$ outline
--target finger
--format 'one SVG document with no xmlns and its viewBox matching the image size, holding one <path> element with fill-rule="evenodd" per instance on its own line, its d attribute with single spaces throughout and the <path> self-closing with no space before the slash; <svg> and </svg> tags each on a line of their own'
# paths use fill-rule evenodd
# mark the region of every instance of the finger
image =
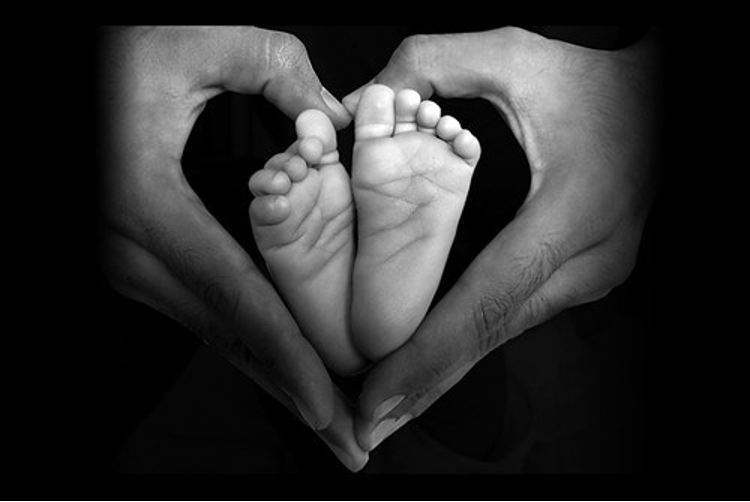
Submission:
<svg viewBox="0 0 750 502">
<path fill-rule="evenodd" d="M 369 84 L 378 83 L 389 86 L 396 92 L 405 88 L 415 89 L 425 99 L 429 98 L 433 93 L 445 98 L 461 97 L 465 98 L 479 96 L 491 89 L 495 82 L 503 77 L 503 60 L 509 56 L 502 51 L 507 43 L 507 32 L 502 29 L 487 32 L 443 35 L 419 35 L 406 38 L 395 51 L 384 69 L 372 80 L 343 98 L 342 101 L 349 113 L 354 114 L 362 92 Z"/>
<path fill-rule="evenodd" d="M 222 355 L 290 409 L 294 413 L 301 416 L 292 398 L 269 380 L 267 375 L 257 363 L 250 366 L 241 360 L 242 352 L 229 349 L 240 343 L 232 333 L 195 295 L 173 276 L 163 263 L 139 245 L 127 238 L 115 232 L 104 232 L 100 240 L 100 254 L 102 268 L 111 284 L 117 288 L 120 293 L 130 298 L 141 302 L 170 317 L 198 336 L 207 344 L 215 347 Z"/>
<path fill-rule="evenodd" d="M 312 427 L 317 429 L 327 427 L 333 415 L 333 386 L 323 364 L 312 347 L 304 338 L 274 288 L 263 276 L 243 249 L 208 212 L 177 170 L 169 170 L 181 176 L 164 176 L 154 179 L 133 204 L 133 217 L 141 222 L 131 231 L 130 237 L 161 263 L 170 276 L 180 283 L 210 315 L 195 319 L 192 327 L 198 331 L 213 331 L 216 327 L 210 319 L 221 319 L 221 328 L 210 343 L 237 353 L 237 361 L 247 373 L 256 372 L 255 365 L 269 370 L 269 378 L 293 398 Z M 172 304 L 171 314 L 179 320 L 193 316 L 194 304 L 185 301 Z M 165 275 L 160 275 L 151 280 L 141 280 L 142 294 L 151 294 L 163 287 Z M 153 302 L 160 305 L 166 298 L 155 296 Z M 164 293 L 167 300 L 171 297 L 171 293 Z M 123 271 L 128 274 L 136 266 Z"/>
<path fill-rule="evenodd" d="M 251 27 L 227 28 L 214 28 L 213 51 L 217 54 L 220 65 L 211 73 L 211 77 L 205 81 L 205 85 L 216 86 L 232 91 L 250 94 L 261 94 L 293 120 L 304 110 L 314 108 L 326 113 L 336 128 L 341 129 L 350 123 L 351 117 L 341 103 L 327 90 L 323 87 L 313 68 L 304 45 L 296 36 L 287 33 Z"/>
<path fill-rule="evenodd" d="M 339 389 L 334 388 L 333 416 L 326 426 L 315 431 L 318 437 L 328 446 L 331 451 L 346 468 L 353 472 L 357 472 L 364 468 L 369 460 L 369 454 L 360 447 L 354 434 L 352 409 Z M 308 408 L 301 405 L 298 400 L 279 387 L 273 377 L 260 365 L 248 365 L 246 361 L 241 358 L 236 351 L 228 351 L 219 349 L 226 359 L 261 386 L 264 390 L 274 397 L 304 424 L 312 427 L 313 419 L 304 411 Z"/>
<path fill-rule="evenodd" d="M 357 441 L 354 431 L 354 423 L 352 410 L 345 395 L 336 387 L 334 395 L 334 414 L 330 426 L 323 430 L 317 432 L 318 436 L 325 442 L 340 461 L 352 472 L 358 472 L 369 462 L 369 454 L 362 449 Z"/>
<path fill-rule="evenodd" d="M 229 333 L 217 334 L 225 330 L 222 324 L 194 295 L 172 276 L 162 263 L 145 250 L 130 240 L 114 232 L 107 232 L 100 241 L 100 255 L 103 259 L 103 268 L 111 284 L 120 286 L 120 293 L 144 303 L 175 319 L 215 348 L 231 363 L 284 405 L 287 409 L 307 425 L 315 420 L 304 415 L 306 407 L 296 404 L 300 401 L 275 384 L 268 371 L 252 359 L 252 354 L 247 351 L 244 355 L 252 360 L 243 359 L 243 352 L 231 349 L 236 343 L 227 343 Z M 336 388 L 333 416 L 326 428 L 316 432 L 341 462 L 354 473 L 361 470 L 369 459 L 369 455 L 360 448 L 354 435 L 352 412 L 343 394 Z M 128 270 L 128 280 L 121 274 Z M 128 286 L 132 284 L 141 284 L 138 288 Z"/>
<path fill-rule="evenodd" d="M 442 316 L 435 309 L 409 341 L 373 368 L 365 381 L 359 400 L 359 415 L 354 423 L 358 442 L 365 451 L 371 451 L 405 424 L 422 414 L 428 407 L 462 378 L 475 363 L 473 350 L 466 350 L 462 347 L 469 340 L 456 337 L 466 326 L 454 316 Z M 452 307 L 440 307 L 445 312 Z"/>
<path fill-rule="evenodd" d="M 372 79 L 355 90 L 346 95 L 341 101 L 343 105 L 347 111 L 352 117 L 356 116 L 357 107 L 362 94 L 366 88 L 376 83 L 375 79 Z"/>
<path fill-rule="evenodd" d="M 606 296 L 611 290 L 624 282 L 628 277 L 635 266 L 642 228 L 638 226 L 619 233 L 567 259 L 525 303 L 515 321 L 517 325 L 513 329 L 519 330 L 540 324 L 560 312 L 568 308 L 596 301 Z"/>
<path fill-rule="evenodd" d="M 569 307 L 598 299 L 626 279 L 633 267 L 642 228 L 637 219 L 629 224 L 621 224 L 616 232 L 601 232 L 601 222 L 590 214 L 598 214 L 591 201 L 578 194 L 578 186 L 558 183 L 556 191 L 541 189 L 520 209 L 516 218 L 482 251 L 455 285 L 426 318 L 411 339 L 372 370 L 364 384 L 359 400 L 359 417 L 356 428 L 359 442 L 367 450 L 373 448 L 404 423 L 420 414 L 453 385 L 482 357 L 507 341 Z M 577 195 L 561 197 L 560 193 Z"/>
</svg>

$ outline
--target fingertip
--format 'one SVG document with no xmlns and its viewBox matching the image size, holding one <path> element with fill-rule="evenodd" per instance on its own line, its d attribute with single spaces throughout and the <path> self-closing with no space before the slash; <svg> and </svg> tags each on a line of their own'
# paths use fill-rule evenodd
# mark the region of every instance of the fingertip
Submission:
<svg viewBox="0 0 750 502">
<path fill-rule="evenodd" d="M 369 452 L 365 451 L 362 456 L 358 459 L 354 459 L 352 467 L 349 467 L 352 472 L 358 472 L 366 466 L 369 461 Z"/>
<path fill-rule="evenodd" d="M 354 473 L 358 472 L 364 468 L 369 461 L 369 452 L 365 451 L 357 452 L 353 454 L 337 446 L 330 443 L 327 443 L 330 449 L 343 465 L 350 471 Z"/>
<path fill-rule="evenodd" d="M 378 423 L 375 428 L 371 431 L 369 439 L 369 444 L 365 451 L 369 452 L 377 448 L 380 444 L 397 431 L 413 418 L 409 413 L 406 413 L 397 418 L 391 418 L 385 419 Z"/>
<path fill-rule="evenodd" d="M 371 416 L 366 419 L 362 419 L 361 414 L 359 420 L 355 421 L 355 435 L 360 446 L 365 452 L 369 452 L 375 449 L 386 439 L 413 418 L 411 411 L 399 406 L 405 399 L 405 395 L 398 395 L 385 400 L 375 407 L 371 412 Z M 406 407 L 411 406 L 407 403 Z"/>
<path fill-rule="evenodd" d="M 401 405 L 408 393 L 403 391 L 401 377 L 392 373 L 397 370 L 398 365 L 394 366 L 387 358 L 374 365 L 362 387 L 357 404 L 360 425 L 368 423 L 370 429 L 376 424 L 395 410 Z"/>
<path fill-rule="evenodd" d="M 371 80 L 360 87 L 354 91 L 350 93 L 342 99 L 342 103 L 345 108 L 351 117 L 355 116 L 358 104 L 363 91 L 368 87 L 374 83 L 374 80 Z"/>
<path fill-rule="evenodd" d="M 352 472 L 357 472 L 363 468 L 369 460 L 369 455 L 360 445 L 355 435 L 351 404 L 340 389 L 333 387 L 333 414 L 326 429 L 317 431 L 318 436 L 324 441 L 339 460 Z"/>
<path fill-rule="evenodd" d="M 334 116 L 329 114 L 329 118 L 330 118 L 335 130 L 339 131 L 346 128 L 352 121 L 354 117 L 349 114 L 347 110 L 346 113 L 339 115 Z"/>
<path fill-rule="evenodd" d="M 325 87 L 321 87 L 320 96 L 328 109 L 329 113 L 327 113 L 335 129 L 338 130 L 347 126 L 352 120 L 353 116 L 346 107 L 333 96 Z"/>
<path fill-rule="evenodd" d="M 356 114 L 357 104 L 358 104 L 361 93 L 353 93 L 343 98 L 342 102 L 345 108 L 351 117 L 354 117 Z"/>
<path fill-rule="evenodd" d="M 304 379 L 290 384 L 286 388 L 295 388 L 295 391 L 284 391 L 291 400 L 303 421 L 316 432 L 321 433 L 330 427 L 336 416 L 336 406 L 333 387 L 327 372 L 320 372 L 316 370 L 304 373 Z M 302 375 L 297 375 L 292 378 L 298 378 Z"/>
<path fill-rule="evenodd" d="M 306 110 L 311 109 L 316 109 L 324 113 L 330 120 L 335 130 L 339 130 L 345 127 L 351 122 L 352 118 L 347 110 L 341 103 L 322 87 L 312 88 L 307 84 L 302 85 L 293 81 L 276 83 L 275 81 L 273 86 L 269 85 L 264 92 L 264 96 L 287 116 L 293 119 Z"/>
<path fill-rule="evenodd" d="M 318 431 L 326 429 L 330 424 L 333 418 L 333 410 L 329 413 L 327 413 L 323 410 L 318 409 L 317 413 L 313 411 L 313 409 L 305 404 L 303 400 L 291 396 L 296 407 L 303 419 L 313 430 Z"/>
<path fill-rule="evenodd" d="M 403 345 L 378 363 L 370 370 L 364 383 L 357 402 L 358 418 L 355 424 L 356 438 L 363 449 L 371 451 L 410 420 L 420 415 L 429 405 L 463 376 L 464 371 L 454 371 L 456 357 L 460 357 L 466 340 L 462 337 L 454 337 L 452 330 L 436 329 L 429 324 L 416 333 Z"/>
</svg>

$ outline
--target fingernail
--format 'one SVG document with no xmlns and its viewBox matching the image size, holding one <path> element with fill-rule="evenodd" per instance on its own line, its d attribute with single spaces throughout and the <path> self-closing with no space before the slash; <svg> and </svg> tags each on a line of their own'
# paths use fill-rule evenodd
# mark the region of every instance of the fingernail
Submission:
<svg viewBox="0 0 750 502">
<path fill-rule="evenodd" d="M 342 103 L 350 115 L 353 117 L 356 115 L 357 106 L 359 101 L 359 94 L 351 94 L 342 99 Z"/>
<path fill-rule="evenodd" d="M 360 455 L 349 453 L 339 447 L 334 445 L 329 445 L 334 454 L 344 466 L 352 472 L 359 472 L 369 461 L 369 452 L 363 452 Z"/>
<path fill-rule="evenodd" d="M 371 435 L 372 446 L 366 451 L 372 451 L 387 438 L 395 432 L 411 419 L 411 415 L 407 413 L 396 419 L 386 419 L 384 420 L 376 426 Z"/>
<path fill-rule="evenodd" d="M 339 101 L 323 86 L 320 93 L 323 100 L 331 111 L 332 111 L 338 115 L 348 115 L 347 111 Z"/>
<path fill-rule="evenodd" d="M 358 103 L 362 93 L 364 89 L 374 82 L 370 81 L 350 93 L 342 99 L 342 103 L 352 117 L 355 115 Z"/>
<path fill-rule="evenodd" d="M 300 401 L 293 397 L 291 397 L 297 409 L 304 420 L 312 429 L 317 430 L 323 429 L 322 427 L 316 426 L 313 413 Z"/>
<path fill-rule="evenodd" d="M 374 422 L 378 422 L 381 420 L 399 404 L 404 399 L 405 395 L 398 395 L 387 399 L 384 401 L 374 410 L 373 419 Z"/>
</svg>

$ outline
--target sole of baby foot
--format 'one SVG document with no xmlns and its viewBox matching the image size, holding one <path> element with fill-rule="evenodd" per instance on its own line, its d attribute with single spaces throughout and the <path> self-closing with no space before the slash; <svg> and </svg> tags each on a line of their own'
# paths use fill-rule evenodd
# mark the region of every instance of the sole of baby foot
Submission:
<svg viewBox="0 0 750 502">
<path fill-rule="evenodd" d="M 252 176 L 248 186 L 256 196 L 250 207 L 250 220 L 258 248 L 266 263 L 275 284 L 305 335 L 331 369 L 336 373 L 344 375 L 358 372 L 366 362 L 353 346 L 350 321 L 351 277 L 355 251 L 354 228 L 355 216 L 348 173 L 338 159 L 334 130 L 326 115 L 303 112 L 297 120 L 298 140 L 290 150 L 272 157 L 263 169 Z"/>
<path fill-rule="evenodd" d="M 387 86 L 373 85 L 362 92 L 355 119 L 355 139 L 352 175 L 353 193 L 357 208 L 358 248 L 353 277 L 352 325 L 357 348 L 370 359 L 379 359 L 406 341 L 424 317 L 438 287 L 481 151 L 478 140 L 453 117 L 443 116 L 437 103 L 422 100 L 416 91 L 406 89 L 395 93 Z"/>
</svg>

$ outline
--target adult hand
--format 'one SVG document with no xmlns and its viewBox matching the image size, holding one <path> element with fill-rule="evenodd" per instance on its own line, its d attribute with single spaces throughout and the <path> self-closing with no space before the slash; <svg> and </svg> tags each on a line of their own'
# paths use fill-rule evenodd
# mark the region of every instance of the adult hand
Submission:
<svg viewBox="0 0 750 502">
<path fill-rule="evenodd" d="M 247 254 L 207 210 L 185 180 L 180 162 L 191 128 L 208 100 L 225 90 L 262 95 L 293 120 L 304 109 L 317 108 L 326 113 L 338 129 L 351 121 L 343 106 L 324 89 L 313 70 L 303 44 L 292 35 L 255 28 L 215 27 L 105 29 L 100 65 L 100 103 L 104 133 L 100 162 L 101 265 L 112 286 L 122 293 L 167 314 L 192 330 L 312 427 L 351 471 L 362 469 L 368 456 L 359 448 L 353 434 L 352 413 L 312 346 L 307 342 L 271 284 L 267 282 Z"/>
<path fill-rule="evenodd" d="M 356 426 L 359 443 L 368 451 L 428 407 L 459 380 L 482 357 L 505 342 L 569 307 L 600 299 L 627 278 L 633 268 L 641 235 L 655 187 L 655 170 L 652 166 L 657 118 L 658 34 L 653 32 L 632 47 L 614 52 L 592 50 L 549 39 L 517 28 L 504 28 L 482 33 L 410 37 L 403 42 L 374 81 L 396 89 L 413 88 L 425 99 L 434 93 L 445 98 L 484 98 L 491 102 L 506 120 L 526 154 L 531 171 L 530 192 L 513 220 L 480 253 L 449 292 L 428 315 L 410 340 L 372 369 L 362 388 Z M 351 113 L 356 109 L 360 89 L 342 100 Z"/>
</svg>

